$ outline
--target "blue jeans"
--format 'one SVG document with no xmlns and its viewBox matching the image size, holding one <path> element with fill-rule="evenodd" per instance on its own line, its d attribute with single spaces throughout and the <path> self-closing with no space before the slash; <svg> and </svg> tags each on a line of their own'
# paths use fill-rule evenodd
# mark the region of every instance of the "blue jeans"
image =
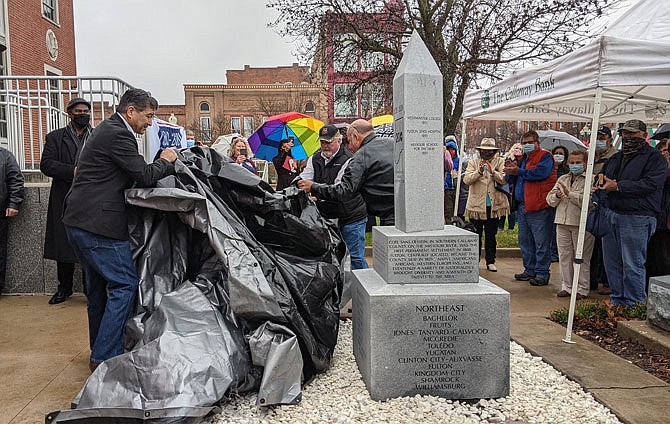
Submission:
<svg viewBox="0 0 670 424">
<path fill-rule="evenodd" d="M 367 269 L 368 265 L 364 258 L 366 241 L 365 236 L 366 223 L 368 219 L 367 217 L 360 220 L 340 226 L 340 231 L 347 247 L 350 252 L 352 269 Z"/>
<path fill-rule="evenodd" d="M 656 228 L 656 219 L 650 216 L 632 215 L 625 215 L 614 212 L 612 219 L 612 231 L 602 238 L 603 252 L 603 260 L 611 292 L 611 304 L 633 306 L 636 302 L 643 303 L 646 298 L 645 264 L 647 255 L 647 245 Z"/>
<path fill-rule="evenodd" d="M 134 306 L 139 280 L 132 257 L 129 241 L 112 239 L 74 227 L 66 226 L 67 237 L 85 272 L 88 302 L 89 333 L 91 350 L 91 360 L 98 363 L 124 353 L 124 326 L 134 310 Z"/>
<path fill-rule="evenodd" d="M 546 208 L 539 211 L 531 212 L 526 212 L 523 203 L 518 206 L 518 236 L 519 246 L 521 250 L 524 269 L 524 273 L 540 278 L 549 279 L 549 274 L 551 262 L 551 243 L 554 212 L 552 208 Z"/>
</svg>

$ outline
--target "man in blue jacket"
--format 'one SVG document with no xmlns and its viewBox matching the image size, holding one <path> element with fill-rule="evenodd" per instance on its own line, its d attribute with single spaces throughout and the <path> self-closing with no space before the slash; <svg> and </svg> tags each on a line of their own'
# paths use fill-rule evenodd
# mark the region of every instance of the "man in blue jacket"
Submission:
<svg viewBox="0 0 670 424">
<path fill-rule="evenodd" d="M 647 131 L 645 123 L 639 120 L 628 120 L 619 131 L 622 138 L 622 150 L 611 157 L 603 168 L 604 183 L 597 188 L 606 192 L 609 207 L 612 211 L 612 231 L 603 237 L 603 258 L 608 280 L 611 290 L 611 303 L 617 305 L 632 306 L 636 303 L 644 303 L 646 298 L 645 265 L 647 254 L 647 245 L 656 228 L 656 216 L 660 212 L 663 187 L 668 171 L 668 164 L 660 153 L 646 143 Z"/>
</svg>

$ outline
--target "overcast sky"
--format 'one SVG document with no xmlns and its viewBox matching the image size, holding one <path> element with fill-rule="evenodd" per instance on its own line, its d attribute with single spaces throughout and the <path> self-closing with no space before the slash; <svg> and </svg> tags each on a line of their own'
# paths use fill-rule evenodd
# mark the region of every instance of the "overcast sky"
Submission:
<svg viewBox="0 0 670 424">
<path fill-rule="evenodd" d="M 253 66 L 285 66 L 297 61 L 293 54 L 297 48 L 290 40 L 282 38 L 266 25 L 276 17 L 274 10 L 265 8 L 266 0 L 74 0 L 77 59 L 78 74 L 84 76 L 116 76 L 134 86 L 150 90 L 161 104 L 184 104 L 183 83 L 225 83 L 225 69 L 242 69 L 245 64 Z M 624 5 L 635 3 L 639 0 L 623 0 Z M 612 19 L 621 14 L 621 10 L 613 14 Z"/>
<path fill-rule="evenodd" d="M 296 47 L 287 39 L 283 39 L 266 25 L 276 17 L 274 11 L 265 7 L 266 0 L 74 0 L 78 75 L 116 76 L 134 86 L 150 90 L 161 104 L 183 104 L 183 83 L 225 83 L 225 69 L 242 69 L 245 64 L 253 66 L 273 66 L 290 65 L 298 60 L 292 55 Z"/>
</svg>

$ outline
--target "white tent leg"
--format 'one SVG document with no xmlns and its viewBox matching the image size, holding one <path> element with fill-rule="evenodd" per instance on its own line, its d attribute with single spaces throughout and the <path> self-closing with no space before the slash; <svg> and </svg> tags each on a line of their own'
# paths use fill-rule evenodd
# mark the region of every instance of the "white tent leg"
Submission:
<svg viewBox="0 0 670 424">
<path fill-rule="evenodd" d="M 458 209 L 460 197 L 461 179 L 463 167 L 463 163 L 461 161 L 459 164 L 457 184 L 456 189 L 456 193 L 454 209 L 452 217 L 458 216 Z M 459 156 L 462 160 L 462 155 L 464 154 L 464 150 L 466 135 L 467 119 L 463 120 L 461 142 L 459 152 Z"/>
<path fill-rule="evenodd" d="M 577 246 L 575 256 L 572 286 L 571 293 L 570 306 L 566 331 L 566 335 L 563 341 L 567 343 L 574 343 L 571 339 L 579 277 L 583 260 L 583 250 L 586 227 L 586 222 L 590 201 L 590 191 L 593 181 L 593 171 L 596 149 L 597 132 L 599 124 L 603 89 L 599 86 L 596 91 L 592 124 L 592 129 L 588 151 L 588 159 L 586 171 L 586 178 L 584 188 L 584 193 L 582 201 Z"/>
</svg>

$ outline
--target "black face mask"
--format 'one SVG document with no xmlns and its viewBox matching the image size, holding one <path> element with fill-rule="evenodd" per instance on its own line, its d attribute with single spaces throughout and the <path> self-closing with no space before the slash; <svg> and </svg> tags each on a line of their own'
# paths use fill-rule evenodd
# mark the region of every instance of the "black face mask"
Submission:
<svg viewBox="0 0 670 424">
<path fill-rule="evenodd" d="M 73 116 L 72 121 L 78 126 L 82 128 L 84 128 L 89 125 L 90 119 L 90 115 L 88 114 L 81 114 Z"/>
<path fill-rule="evenodd" d="M 642 147 L 646 140 L 642 138 L 632 137 L 627 137 L 622 139 L 622 150 L 624 154 L 629 154 L 637 152 Z"/>
<path fill-rule="evenodd" d="M 495 150 L 480 150 L 480 157 L 486 160 L 489 159 L 493 158 L 495 156 L 496 152 Z"/>
</svg>

